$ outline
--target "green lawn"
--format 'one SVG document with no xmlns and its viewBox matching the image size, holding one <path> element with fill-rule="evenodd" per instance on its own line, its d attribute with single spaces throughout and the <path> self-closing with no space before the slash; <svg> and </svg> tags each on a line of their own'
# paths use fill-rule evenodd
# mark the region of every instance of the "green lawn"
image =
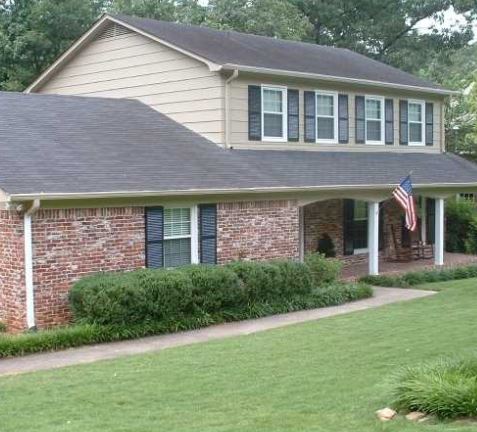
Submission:
<svg viewBox="0 0 477 432">
<path fill-rule="evenodd" d="M 464 354 L 474 352 L 477 346 L 477 279 L 439 284 L 443 291 L 432 297 L 233 339 L 167 350 L 161 353 L 0 379 L 0 431 L 31 431 L 40 432 L 73 431 L 89 432 L 98 431 L 163 431 L 167 432 L 190 431 L 274 431 L 366 432 L 371 431 L 477 431 L 477 426 L 459 426 L 454 424 L 416 425 L 401 420 L 383 424 L 375 420 L 374 411 L 387 405 L 389 398 L 389 376 L 397 367 L 454 353 Z"/>
</svg>

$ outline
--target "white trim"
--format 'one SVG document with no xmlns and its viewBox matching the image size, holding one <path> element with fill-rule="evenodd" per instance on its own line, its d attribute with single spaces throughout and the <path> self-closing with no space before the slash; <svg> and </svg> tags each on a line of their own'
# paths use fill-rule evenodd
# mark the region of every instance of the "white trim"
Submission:
<svg viewBox="0 0 477 432">
<path fill-rule="evenodd" d="M 315 90 L 315 129 L 316 143 L 329 144 L 338 144 L 338 92 L 330 91 Z M 327 118 L 331 118 L 331 116 L 325 116 L 317 114 L 317 95 L 332 96 L 333 98 L 333 111 L 334 139 L 318 139 L 318 117 Z"/>
<path fill-rule="evenodd" d="M 385 145 L 385 136 L 384 138 L 385 130 L 385 121 L 384 102 L 385 98 L 383 96 L 369 95 L 365 95 L 364 117 L 365 123 L 365 144 L 370 145 Z M 381 119 L 368 119 L 371 121 L 376 121 L 380 120 L 381 126 L 381 140 L 368 140 L 367 135 L 367 124 L 368 120 L 367 115 L 367 101 L 369 100 L 380 101 L 380 113 Z"/>
<path fill-rule="evenodd" d="M 192 189 L 162 190 L 124 191 L 104 191 L 84 193 L 85 192 L 59 193 L 26 193 L 10 194 L 6 197 L 8 203 L 14 202 L 29 201 L 36 199 L 49 200 L 88 199 L 111 198 L 131 198 L 183 196 L 235 194 L 253 193 L 286 192 L 300 192 L 345 191 L 366 190 L 381 191 L 390 190 L 398 185 L 396 182 L 389 184 L 367 184 L 351 185 L 347 184 L 324 186 L 303 186 L 291 187 L 287 186 L 275 187 L 239 188 Z M 436 187 L 443 188 L 473 188 L 477 187 L 477 182 L 473 183 L 442 183 L 414 184 L 414 189 L 423 188 L 427 189 Z"/>
<path fill-rule="evenodd" d="M 198 206 L 194 204 L 191 208 L 191 264 L 199 264 L 199 246 L 198 241 L 199 243 L 198 235 L 199 237 L 198 220 Z"/>
<path fill-rule="evenodd" d="M 445 241 L 444 236 L 445 236 L 444 223 L 444 212 L 445 206 L 443 198 L 436 198 L 435 201 L 435 265 L 440 266 L 444 265 L 444 245 Z"/>
<path fill-rule="evenodd" d="M 353 255 L 355 255 L 364 254 L 369 252 L 369 248 L 361 248 L 357 249 L 354 249 L 353 251 Z"/>
<path fill-rule="evenodd" d="M 281 76 L 296 77 L 312 79 L 317 79 L 325 81 L 339 82 L 356 84 L 369 86 L 416 91 L 446 96 L 462 94 L 461 92 L 444 89 L 435 89 L 427 87 L 400 84 L 376 81 L 372 80 L 353 78 L 344 77 L 314 73 L 300 72 L 294 71 L 241 65 L 233 63 L 228 63 L 221 66 L 221 69 L 226 70 L 238 69 L 244 72 L 251 72 L 258 73 Z"/>
<path fill-rule="evenodd" d="M 270 85 L 262 84 L 261 87 L 261 140 L 265 142 L 287 142 L 288 138 L 287 123 L 287 114 L 288 110 L 287 103 L 287 87 L 278 85 Z M 264 117 L 266 113 L 264 109 L 264 90 L 280 91 L 282 95 L 282 137 L 271 137 L 265 136 L 264 129 Z M 279 112 L 266 112 L 269 114 L 279 115 Z"/>
<path fill-rule="evenodd" d="M 425 105 L 425 101 L 421 100 L 416 100 L 412 99 L 407 101 L 408 103 L 407 113 L 408 115 L 408 146 L 426 146 L 425 139 L 426 114 Z M 410 138 L 411 133 L 410 130 L 410 123 L 418 124 L 419 122 L 414 121 L 410 121 L 409 116 L 409 108 L 411 104 L 418 105 L 422 106 L 421 107 L 421 141 L 411 141 Z"/>
</svg>

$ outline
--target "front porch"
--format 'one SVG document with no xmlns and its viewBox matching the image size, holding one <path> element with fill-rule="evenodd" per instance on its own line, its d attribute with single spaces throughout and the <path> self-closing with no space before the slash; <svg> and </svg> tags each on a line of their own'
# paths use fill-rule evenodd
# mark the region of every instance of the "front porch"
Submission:
<svg viewBox="0 0 477 432">
<path fill-rule="evenodd" d="M 436 266 L 433 258 L 417 260 L 409 262 L 390 262 L 384 259 L 380 259 L 379 264 L 380 274 L 396 274 L 405 273 L 413 271 L 426 270 L 435 268 L 452 267 L 460 266 L 470 264 L 477 263 L 477 256 L 457 253 L 450 253 L 446 252 L 444 255 L 444 266 Z M 369 274 L 369 267 L 368 258 L 362 261 L 343 268 L 341 275 L 344 280 L 354 280 L 366 275 Z"/>
<path fill-rule="evenodd" d="M 352 194 L 355 196 L 329 197 L 307 203 L 301 207 L 301 253 L 318 252 L 343 260 L 344 266 L 343 277 L 353 278 L 368 274 L 376 275 L 380 273 L 403 272 L 426 267 L 462 264 L 469 262 L 476 262 L 476 258 L 463 255 L 444 254 L 444 198 L 437 196 L 431 197 L 423 195 L 416 197 L 417 229 L 412 233 L 405 228 L 404 212 L 395 199 L 371 199 L 360 194 Z"/>
</svg>

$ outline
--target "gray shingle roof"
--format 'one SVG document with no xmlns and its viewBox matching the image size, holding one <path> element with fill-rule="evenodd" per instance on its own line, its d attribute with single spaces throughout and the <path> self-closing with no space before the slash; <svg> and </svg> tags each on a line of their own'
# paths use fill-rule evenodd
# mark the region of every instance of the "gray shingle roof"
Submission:
<svg viewBox="0 0 477 432">
<path fill-rule="evenodd" d="M 184 190 L 218 190 L 264 188 L 324 187 L 338 185 L 383 185 L 396 184 L 410 170 L 414 170 L 413 179 L 416 184 L 434 184 L 477 183 L 477 166 L 454 155 L 375 152 L 319 152 L 247 150 L 225 150 L 140 102 L 131 100 L 13 93 L 0 92 L 0 188 L 10 194 L 109 193 L 126 192 L 131 193 L 144 191 L 161 192 Z"/>
<path fill-rule="evenodd" d="M 230 31 L 222 31 L 209 28 L 120 15 L 113 17 L 174 45 L 206 59 L 219 65 L 234 64 L 244 66 L 317 74 L 338 77 L 367 80 L 433 89 L 442 89 L 442 87 L 380 62 L 371 59 L 365 56 L 346 49 L 307 43 L 291 41 Z"/>
</svg>

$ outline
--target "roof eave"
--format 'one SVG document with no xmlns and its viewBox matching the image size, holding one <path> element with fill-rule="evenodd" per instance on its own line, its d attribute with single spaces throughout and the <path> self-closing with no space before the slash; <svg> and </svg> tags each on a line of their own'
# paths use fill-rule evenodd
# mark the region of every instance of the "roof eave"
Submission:
<svg viewBox="0 0 477 432">
<path fill-rule="evenodd" d="M 45 200 L 77 200 L 92 199 L 115 198 L 135 198 L 158 197 L 214 195 L 226 195 L 270 193 L 324 192 L 335 191 L 377 191 L 389 190 L 396 187 L 398 183 L 391 184 L 371 184 L 349 185 L 313 186 L 289 187 L 288 186 L 278 187 L 244 188 L 199 189 L 187 189 L 162 191 L 158 190 L 136 191 L 110 191 L 82 193 L 24 193 L 17 194 L 13 193 L 8 195 L 8 202 L 16 202 L 31 201 L 36 199 Z M 442 189 L 477 188 L 477 181 L 473 183 L 442 183 L 414 184 L 413 186 L 416 190 L 421 189 Z"/>
<path fill-rule="evenodd" d="M 338 82 L 359 85 L 413 91 L 415 91 L 446 96 L 458 95 L 462 92 L 456 91 L 445 89 L 438 89 L 430 87 L 425 87 L 383 82 L 372 80 L 335 76 L 313 73 L 302 72 L 286 70 L 275 69 L 260 67 L 242 65 L 238 64 L 228 63 L 223 65 L 221 69 L 227 71 L 238 70 L 244 72 L 281 76 L 285 76 L 308 79 L 314 79 L 333 82 Z"/>
</svg>

